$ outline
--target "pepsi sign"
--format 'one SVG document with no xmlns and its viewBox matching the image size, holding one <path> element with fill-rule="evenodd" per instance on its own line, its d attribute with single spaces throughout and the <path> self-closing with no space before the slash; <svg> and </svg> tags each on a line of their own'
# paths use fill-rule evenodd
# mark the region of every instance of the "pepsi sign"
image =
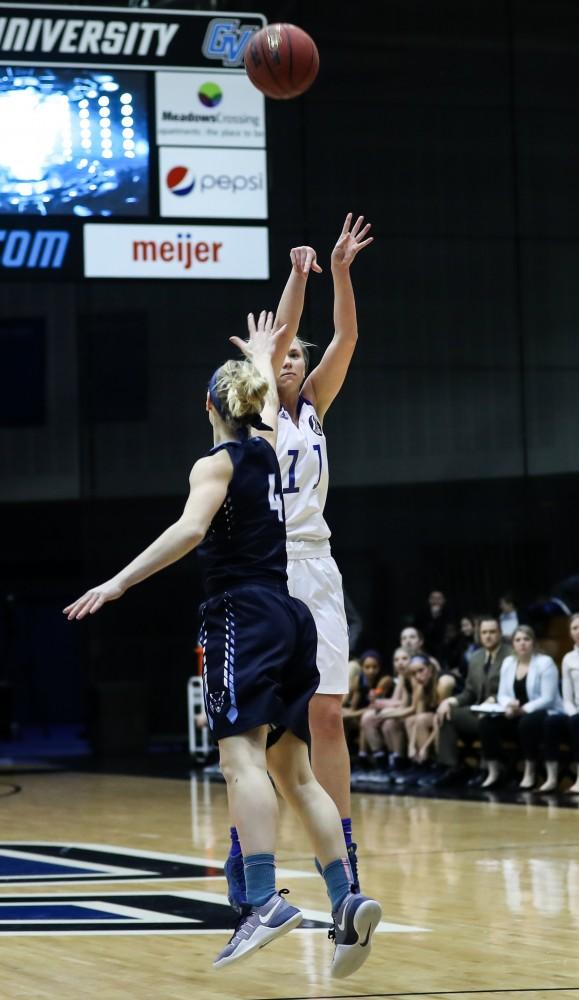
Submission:
<svg viewBox="0 0 579 1000">
<path fill-rule="evenodd" d="M 267 185 L 266 156 L 264 150 L 237 150 L 177 148 L 160 148 L 160 204 L 162 217 L 191 218 L 265 219 L 267 215 Z"/>
</svg>

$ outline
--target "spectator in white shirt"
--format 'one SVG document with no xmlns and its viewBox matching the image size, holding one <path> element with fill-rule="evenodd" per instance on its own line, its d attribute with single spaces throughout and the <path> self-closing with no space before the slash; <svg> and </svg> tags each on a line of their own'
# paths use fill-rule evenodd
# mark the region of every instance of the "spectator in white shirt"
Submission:
<svg viewBox="0 0 579 1000">
<path fill-rule="evenodd" d="M 480 736 L 484 758 L 487 764 L 488 774 L 481 787 L 489 789 L 501 781 L 501 768 L 502 744 L 505 739 L 519 741 L 525 760 L 525 769 L 519 788 L 530 789 L 535 785 L 536 762 L 544 730 L 545 719 L 550 714 L 563 713 L 563 703 L 559 690 L 559 671 L 552 658 L 535 650 L 535 633 L 529 626 L 521 625 L 513 633 L 513 655 L 506 657 L 501 666 L 497 703 L 503 714 L 485 717 L 480 721 Z"/>
</svg>

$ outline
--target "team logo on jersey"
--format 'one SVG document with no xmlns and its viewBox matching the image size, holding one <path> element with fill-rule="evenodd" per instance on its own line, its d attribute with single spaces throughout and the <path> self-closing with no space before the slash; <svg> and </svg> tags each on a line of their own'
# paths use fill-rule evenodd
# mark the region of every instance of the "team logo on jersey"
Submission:
<svg viewBox="0 0 579 1000">
<path fill-rule="evenodd" d="M 289 419 L 289 416 L 287 412 L 282 408 L 279 412 L 279 417 L 284 419 L 287 420 Z"/>
<path fill-rule="evenodd" d="M 319 436 L 323 436 L 323 430 L 320 422 L 315 414 L 311 414 L 309 418 L 309 424 L 314 433 Z"/>
</svg>

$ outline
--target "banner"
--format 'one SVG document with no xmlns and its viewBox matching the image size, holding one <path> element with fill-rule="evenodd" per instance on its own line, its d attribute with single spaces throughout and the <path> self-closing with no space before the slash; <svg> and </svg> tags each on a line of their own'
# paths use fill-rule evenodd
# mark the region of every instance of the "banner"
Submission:
<svg viewBox="0 0 579 1000">
<path fill-rule="evenodd" d="M 0 62 L 13 65 L 94 66 L 102 69 L 108 66 L 170 69 L 208 66 L 239 67 L 243 65 L 244 52 L 251 35 L 266 24 L 262 14 L 226 14 L 216 16 L 206 12 L 173 12 L 166 9 L 98 7 L 76 7 L 54 4 L 0 4 Z"/>
<path fill-rule="evenodd" d="M 235 227 L 235 220 L 266 220 L 268 209 L 265 110 L 265 97 L 251 84 L 243 68 L 244 53 L 251 37 L 267 23 L 262 13 L 192 11 L 41 3 L 6 4 L 0 1 L 0 271 L 15 278 L 114 277 L 267 279 L 269 274 L 267 230 Z M 176 219 L 174 228 L 162 221 Z"/>
<path fill-rule="evenodd" d="M 85 277 L 116 278 L 264 279 L 269 277 L 268 233 L 266 227 L 217 227 L 180 223 L 173 225 L 86 224 L 84 230 Z"/>
<path fill-rule="evenodd" d="M 180 148 L 160 148 L 160 213 L 162 217 L 189 218 L 265 219 L 267 215 L 267 190 L 266 155 L 264 150 L 204 149 Z"/>
<path fill-rule="evenodd" d="M 249 80 L 244 72 L 218 71 L 209 72 L 205 70 L 185 73 L 156 73 L 156 137 L 158 145 L 196 146 L 265 147 L 265 98 Z"/>
</svg>

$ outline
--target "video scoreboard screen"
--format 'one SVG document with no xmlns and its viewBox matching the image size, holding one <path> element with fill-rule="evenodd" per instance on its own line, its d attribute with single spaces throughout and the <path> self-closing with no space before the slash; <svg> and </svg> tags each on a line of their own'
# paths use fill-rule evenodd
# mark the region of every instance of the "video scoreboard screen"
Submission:
<svg viewBox="0 0 579 1000">
<path fill-rule="evenodd" d="M 266 23 L 262 14 L 181 12 L 163 10 L 0 4 L 0 268 L 6 277 L 80 278 L 265 279 L 269 276 L 266 136 L 264 98 L 249 81 L 243 69 L 243 55 L 251 35 Z"/>
</svg>

